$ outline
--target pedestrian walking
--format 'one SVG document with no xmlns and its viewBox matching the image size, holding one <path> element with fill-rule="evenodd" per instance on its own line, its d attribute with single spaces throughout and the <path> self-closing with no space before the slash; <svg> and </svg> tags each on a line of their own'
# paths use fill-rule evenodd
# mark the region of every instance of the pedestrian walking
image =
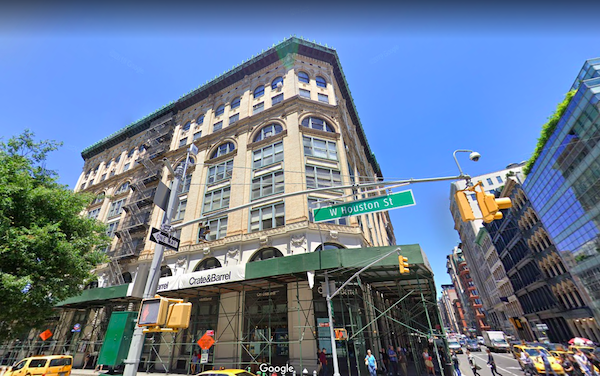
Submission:
<svg viewBox="0 0 600 376">
<path fill-rule="evenodd" d="M 371 354 L 371 350 L 369 349 L 365 358 L 365 365 L 367 365 L 369 372 L 370 376 L 376 376 L 377 367 L 377 363 L 375 357 Z"/>
<path fill-rule="evenodd" d="M 407 358 L 405 352 L 401 350 L 403 349 L 398 348 L 398 363 L 401 370 L 403 376 L 408 376 L 407 371 Z"/>
<path fill-rule="evenodd" d="M 383 372 L 385 373 L 383 374 L 388 374 L 389 370 L 389 358 L 387 352 L 385 348 L 381 348 L 380 351 L 380 357 L 379 370 Z"/>
<path fill-rule="evenodd" d="M 563 369 L 568 376 L 574 376 L 573 373 L 574 373 L 574 369 L 573 365 L 567 357 L 566 354 L 561 354 L 560 361 L 561 365 L 563 368 Z"/>
<path fill-rule="evenodd" d="M 592 373 L 591 364 L 589 360 L 585 355 L 580 349 L 578 349 L 576 355 L 575 353 L 574 357 L 578 364 L 580 368 L 582 373 L 586 376 L 592 376 Z"/>
<path fill-rule="evenodd" d="M 316 369 L 317 375 L 319 375 L 321 374 L 322 366 L 320 357 L 321 353 L 321 350 L 319 349 L 317 349 L 317 371 Z"/>
<path fill-rule="evenodd" d="M 326 356 L 326 349 L 324 348 L 323 347 L 319 357 L 322 369 L 321 370 L 321 376 L 328 376 L 328 362 Z"/>
<path fill-rule="evenodd" d="M 536 369 L 533 361 L 530 357 L 529 353 L 525 351 L 523 351 L 520 358 L 521 362 L 523 365 L 524 371 L 526 375 L 532 376 L 537 375 L 537 369 Z"/>
<path fill-rule="evenodd" d="M 478 372 L 481 368 L 476 362 L 476 360 L 469 350 L 466 351 L 468 361 L 474 375 L 475 376 L 481 376 Z"/>
<path fill-rule="evenodd" d="M 435 371 L 432 357 L 429 353 L 427 349 L 424 349 L 422 356 L 423 356 L 424 362 L 427 372 L 427 374 L 435 375 Z"/>
<path fill-rule="evenodd" d="M 390 374 L 392 376 L 398 376 L 398 357 L 392 345 L 390 345 L 389 344 L 387 353 L 389 358 L 390 370 L 389 368 Z"/>
<path fill-rule="evenodd" d="M 453 350 L 451 353 L 451 358 L 454 369 L 457 376 L 462 376 L 461 373 L 459 366 L 459 360 L 457 355 Z"/>
<path fill-rule="evenodd" d="M 552 375 L 557 376 L 558 376 L 552 367 L 552 366 L 548 358 L 548 354 L 543 350 L 540 351 L 540 356 L 543 362 L 546 376 Z"/>
<path fill-rule="evenodd" d="M 572 354 L 568 354 L 567 357 L 568 360 L 571 364 L 573 368 L 572 375 L 570 376 L 583 376 L 583 373 L 577 361 Z"/>
<path fill-rule="evenodd" d="M 89 362 L 90 362 L 91 358 L 91 354 L 88 352 L 87 351 L 84 358 L 84 362 L 83 369 L 86 369 Z"/>
<path fill-rule="evenodd" d="M 502 376 L 499 372 L 497 372 L 495 361 L 491 353 L 490 349 L 487 349 L 486 351 L 488 355 L 488 359 L 487 363 L 491 370 L 493 376 L 497 375 Z"/>
</svg>

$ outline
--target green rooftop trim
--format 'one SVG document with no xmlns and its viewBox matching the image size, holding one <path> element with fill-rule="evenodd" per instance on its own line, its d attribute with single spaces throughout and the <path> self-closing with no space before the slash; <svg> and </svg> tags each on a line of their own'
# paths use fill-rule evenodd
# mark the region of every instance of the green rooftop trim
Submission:
<svg viewBox="0 0 600 376">
<path fill-rule="evenodd" d="M 334 63 L 339 70 L 343 86 L 348 96 L 347 98 L 350 112 L 356 120 L 359 135 L 364 143 L 366 156 L 378 176 L 383 177 L 380 167 L 373 153 L 367 140 L 365 132 L 357 112 L 355 103 L 353 98 L 337 52 L 333 48 L 310 41 L 301 37 L 299 38 L 293 35 L 288 38 L 255 56 L 254 56 L 211 80 L 207 80 L 204 84 L 180 96 L 176 101 L 172 101 L 168 104 L 160 108 L 147 116 L 128 125 L 122 129 L 97 142 L 83 150 L 81 154 L 84 159 L 89 158 L 99 153 L 117 138 L 127 135 L 129 133 L 136 134 L 149 127 L 149 123 L 153 120 L 171 111 L 177 112 L 177 105 L 181 105 L 186 101 L 191 99 L 195 96 L 208 91 L 212 87 L 241 71 L 264 59 L 275 52 L 286 53 L 279 58 L 281 59 L 288 53 L 296 51 L 299 49 L 288 51 L 288 48 L 295 44 L 311 48 L 315 50 L 330 54 L 334 57 Z"/>
<path fill-rule="evenodd" d="M 129 285 L 130 284 L 124 284 L 122 285 L 114 286 L 102 288 L 96 288 L 85 290 L 83 290 L 81 294 L 77 296 L 69 298 L 63 301 L 59 302 L 56 306 L 57 307 L 65 306 L 80 303 L 94 301 L 101 301 L 113 299 L 126 297 Z"/>
<path fill-rule="evenodd" d="M 551 115 L 546 123 L 542 126 L 542 130 L 533 154 L 526 164 L 522 171 L 526 175 L 528 175 L 541 153 L 544 147 L 554 131 L 560 119 L 565 112 L 572 98 L 575 94 L 577 90 L 570 90 L 565 96 L 564 100 L 558 104 L 556 111 Z"/>
</svg>

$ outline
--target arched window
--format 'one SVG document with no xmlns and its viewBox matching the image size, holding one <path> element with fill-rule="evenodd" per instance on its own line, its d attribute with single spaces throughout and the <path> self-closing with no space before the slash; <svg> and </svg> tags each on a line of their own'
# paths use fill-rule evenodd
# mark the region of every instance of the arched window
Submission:
<svg viewBox="0 0 600 376">
<path fill-rule="evenodd" d="M 127 272 L 126 272 L 122 274 L 122 277 L 124 281 L 124 283 L 132 283 L 132 278 L 131 273 Z"/>
<path fill-rule="evenodd" d="M 317 76 L 316 79 L 316 83 L 318 87 L 322 87 L 325 88 L 327 87 L 327 83 L 325 79 L 322 77 L 321 76 Z"/>
<path fill-rule="evenodd" d="M 91 167 L 86 173 L 84 177 L 84 179 L 87 179 L 91 173 Z"/>
<path fill-rule="evenodd" d="M 91 204 L 93 205 L 99 203 L 101 203 L 105 198 L 105 193 L 103 192 L 99 194 L 98 194 L 92 202 Z"/>
<path fill-rule="evenodd" d="M 309 83 L 309 77 L 307 73 L 303 72 L 299 72 L 298 74 L 298 78 L 300 82 L 307 83 Z"/>
<path fill-rule="evenodd" d="M 278 88 L 279 87 L 283 86 L 283 79 L 281 76 L 276 78 L 272 81 L 271 86 L 272 90 L 274 90 Z"/>
<path fill-rule="evenodd" d="M 191 122 L 189 120 L 182 128 L 183 131 L 187 131 L 189 130 L 191 126 Z"/>
<path fill-rule="evenodd" d="M 129 182 L 125 182 L 119 187 L 115 193 L 115 195 L 121 194 L 125 192 L 129 189 Z"/>
<path fill-rule="evenodd" d="M 204 120 L 204 114 L 202 114 L 197 118 L 196 123 L 198 124 L 202 124 Z"/>
<path fill-rule="evenodd" d="M 278 257 L 283 257 L 283 255 L 278 249 L 273 247 L 268 247 L 270 248 L 265 248 L 258 251 L 253 255 L 249 262 L 251 262 L 265 260 Z"/>
<path fill-rule="evenodd" d="M 254 142 L 257 142 L 269 137 L 273 136 L 282 132 L 283 129 L 281 125 L 277 124 L 271 124 L 264 127 L 259 131 L 255 137 Z"/>
<path fill-rule="evenodd" d="M 221 145 L 217 148 L 213 154 L 210 159 L 213 159 L 229 153 L 235 150 L 235 146 L 232 142 L 228 142 Z"/>
<path fill-rule="evenodd" d="M 134 155 L 135 151 L 135 148 L 133 148 L 129 151 L 128 156 L 128 158 L 130 158 Z"/>
<path fill-rule="evenodd" d="M 254 98 L 258 98 L 264 95 L 264 85 L 259 85 L 254 91 L 254 95 L 253 93 Z"/>
<path fill-rule="evenodd" d="M 323 245 L 319 245 L 315 250 L 315 252 L 318 251 L 322 251 L 323 249 L 327 250 L 332 249 L 342 249 L 346 248 L 341 245 L 334 243 L 326 243 L 328 242 L 324 243 L 324 248 Z"/>
<path fill-rule="evenodd" d="M 216 112 L 216 116 L 219 116 L 223 114 L 224 112 L 225 105 L 221 105 L 217 107 Z"/>
<path fill-rule="evenodd" d="M 302 126 L 307 127 L 313 129 L 325 131 L 334 133 L 335 132 L 332 126 L 322 119 L 314 117 L 308 117 L 304 119 L 303 119 L 301 123 Z"/>
<path fill-rule="evenodd" d="M 233 109 L 234 109 L 240 106 L 240 104 L 241 100 L 239 96 L 232 101 L 230 106 L 232 110 Z"/>
<path fill-rule="evenodd" d="M 193 166 L 195 164 L 195 160 L 194 157 L 190 156 L 188 160 L 188 165 L 187 167 Z M 184 159 L 178 163 L 175 169 L 176 170 L 180 165 L 182 168 L 182 170 L 185 166 L 186 159 Z"/>
<path fill-rule="evenodd" d="M 160 277 L 168 277 L 172 276 L 172 272 L 169 266 L 165 265 L 161 267 L 160 273 Z"/>
<path fill-rule="evenodd" d="M 194 272 L 205 270 L 208 270 L 222 267 L 222 266 L 218 259 L 211 257 L 212 258 L 207 258 L 203 260 L 194 268 Z"/>
<path fill-rule="evenodd" d="M 110 168 L 111 164 L 112 166 L 113 161 L 112 159 L 110 160 L 106 163 L 106 167 L 107 169 Z"/>
<path fill-rule="evenodd" d="M 141 153 L 146 149 L 146 145 L 145 144 L 141 144 L 138 148 L 138 152 Z"/>
</svg>

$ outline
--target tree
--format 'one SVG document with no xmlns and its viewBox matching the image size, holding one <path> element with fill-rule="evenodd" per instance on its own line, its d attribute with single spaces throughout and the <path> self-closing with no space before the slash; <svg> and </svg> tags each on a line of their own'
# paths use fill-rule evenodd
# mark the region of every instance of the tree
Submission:
<svg viewBox="0 0 600 376">
<path fill-rule="evenodd" d="M 57 173 L 45 168 L 47 154 L 57 149 L 62 143 L 49 140 L 35 142 L 33 133 L 27 130 L 22 134 L 12 138 L 6 143 L 0 141 L 0 341 L 34 328 L 41 328 L 46 318 L 52 315 L 53 306 L 58 302 L 79 294 L 83 285 L 87 284 L 93 277 L 92 271 L 95 266 L 105 260 L 105 255 L 99 250 L 107 245 L 108 239 L 105 233 L 105 226 L 98 221 L 81 216 L 81 212 L 90 202 L 91 196 L 72 192 L 68 187 L 57 183 Z"/>
</svg>

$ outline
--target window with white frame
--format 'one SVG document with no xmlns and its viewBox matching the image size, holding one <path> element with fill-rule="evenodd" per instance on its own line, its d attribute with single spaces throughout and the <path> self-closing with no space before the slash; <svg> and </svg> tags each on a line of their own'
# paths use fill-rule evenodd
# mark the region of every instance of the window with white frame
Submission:
<svg viewBox="0 0 600 376">
<path fill-rule="evenodd" d="M 180 181 L 180 183 L 178 187 L 178 193 L 180 194 L 189 192 L 190 186 L 191 186 L 191 182 L 192 174 L 190 173 L 191 174 L 187 174 L 183 181 Z"/>
<path fill-rule="evenodd" d="M 101 208 L 97 208 L 88 212 L 88 218 L 93 219 L 97 219 L 99 215 Z"/>
<path fill-rule="evenodd" d="M 224 187 L 226 188 L 217 189 L 206 193 L 204 199 L 203 211 L 204 213 L 220 209 L 228 208 L 230 199 L 230 187 Z"/>
<path fill-rule="evenodd" d="M 335 201 L 323 198 L 309 197 L 308 200 L 309 215 L 309 219 L 311 222 L 314 221 L 313 213 L 313 209 L 317 209 L 322 207 L 326 207 L 337 204 L 341 203 L 341 201 Z M 347 218 L 339 218 L 332 220 L 323 222 L 325 223 L 329 223 L 341 225 L 347 225 Z"/>
<path fill-rule="evenodd" d="M 91 204 L 92 205 L 99 203 L 104 201 L 105 197 L 105 192 L 101 193 L 95 197 Z"/>
<path fill-rule="evenodd" d="M 262 175 L 253 179 L 252 182 L 251 201 L 262 197 L 284 192 L 284 175 L 283 171 L 279 171 L 275 172 Z"/>
<path fill-rule="evenodd" d="M 335 132 L 332 126 L 324 120 L 319 118 L 313 117 L 307 117 L 302 120 L 301 125 L 308 128 L 324 131 L 331 132 Z"/>
<path fill-rule="evenodd" d="M 118 195 L 127 192 L 129 188 L 129 182 L 124 182 L 114 193 L 114 195 Z"/>
<path fill-rule="evenodd" d="M 311 94 L 309 90 L 301 89 L 299 89 L 299 92 L 300 96 L 308 98 L 311 98 Z"/>
<path fill-rule="evenodd" d="M 184 219 L 187 203 L 187 199 L 185 199 L 180 201 L 175 214 L 174 220 L 180 220 Z"/>
<path fill-rule="evenodd" d="M 304 152 L 306 156 L 311 156 L 315 157 L 328 159 L 333 160 L 338 160 L 337 152 L 336 143 L 335 141 L 319 139 L 314 137 L 304 136 L 303 138 Z"/>
<path fill-rule="evenodd" d="M 318 93 L 318 100 L 322 102 L 329 103 L 328 95 L 324 94 Z"/>
<path fill-rule="evenodd" d="M 222 218 L 212 219 L 208 221 L 208 226 L 210 230 L 209 234 L 206 235 L 206 241 L 212 241 L 226 237 L 227 232 L 228 218 L 223 216 Z"/>
<path fill-rule="evenodd" d="M 213 132 L 215 132 L 222 129 L 223 123 L 223 121 L 220 121 L 216 123 L 213 126 Z"/>
<path fill-rule="evenodd" d="M 253 114 L 256 114 L 262 111 L 263 111 L 264 107 L 264 102 L 260 102 L 260 103 L 254 105 L 253 108 Z"/>
<path fill-rule="evenodd" d="M 118 200 L 111 203 L 107 216 L 108 218 L 120 215 L 123 209 L 123 203 L 124 205 L 126 199 L 124 198 L 119 200 Z"/>
<path fill-rule="evenodd" d="M 275 163 L 279 162 L 283 160 L 283 140 L 278 142 L 253 151 L 253 168 L 255 169 Z"/>
<path fill-rule="evenodd" d="M 235 145 L 231 142 L 226 142 L 228 143 L 221 144 L 213 153 L 210 159 L 218 158 L 219 157 L 234 151 L 235 149 Z"/>
<path fill-rule="evenodd" d="M 257 142 L 269 137 L 273 136 L 282 132 L 283 130 L 282 126 L 278 124 L 271 124 L 262 128 L 256 135 L 253 142 Z"/>
<path fill-rule="evenodd" d="M 285 225 L 285 216 L 284 203 L 273 204 L 251 210 L 250 215 L 250 232 L 260 231 L 272 228 L 280 227 Z"/>
<path fill-rule="evenodd" d="M 107 229 L 106 234 L 111 238 L 113 238 L 118 227 L 119 223 L 119 221 L 115 221 L 107 224 Z"/>
<path fill-rule="evenodd" d="M 333 187 L 341 185 L 341 176 L 340 171 L 328 168 L 314 166 L 306 166 L 306 180 L 307 188 L 322 188 Z"/>
<path fill-rule="evenodd" d="M 208 171 L 207 184 L 215 183 L 229 178 L 232 176 L 233 164 L 233 160 L 228 160 L 230 161 L 225 161 L 215 165 L 209 167 Z"/>
<path fill-rule="evenodd" d="M 235 114 L 230 117 L 229 118 L 229 124 L 232 124 L 239 120 L 239 113 Z"/>
<path fill-rule="evenodd" d="M 283 93 L 280 94 L 273 97 L 272 98 L 272 105 L 274 105 L 283 101 Z"/>
</svg>

